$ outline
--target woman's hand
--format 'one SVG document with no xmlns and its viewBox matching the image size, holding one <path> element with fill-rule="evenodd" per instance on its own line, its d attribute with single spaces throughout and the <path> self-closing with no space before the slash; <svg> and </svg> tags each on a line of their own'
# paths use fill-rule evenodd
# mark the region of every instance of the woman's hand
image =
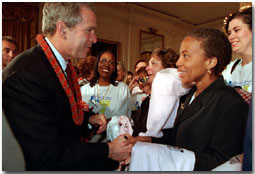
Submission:
<svg viewBox="0 0 255 174">
<path fill-rule="evenodd" d="M 151 137 L 144 136 L 140 136 L 134 137 L 129 135 L 125 135 L 125 137 L 126 141 L 122 142 L 121 145 L 122 146 L 126 146 L 130 144 L 133 145 L 138 141 L 145 142 L 149 142 L 153 141 L 151 139 Z"/>
</svg>

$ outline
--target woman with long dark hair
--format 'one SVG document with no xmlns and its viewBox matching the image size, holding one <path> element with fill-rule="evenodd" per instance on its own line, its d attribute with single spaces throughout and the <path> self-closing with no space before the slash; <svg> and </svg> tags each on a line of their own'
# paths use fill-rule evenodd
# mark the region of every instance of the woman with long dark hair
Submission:
<svg viewBox="0 0 255 174">
<path fill-rule="evenodd" d="M 105 115 L 108 120 L 114 116 L 120 116 L 122 115 L 131 116 L 130 103 L 129 105 L 130 93 L 128 87 L 124 82 L 116 82 L 117 74 L 117 63 L 116 58 L 111 50 L 103 50 L 98 54 L 94 70 L 94 76 L 90 83 L 85 85 L 81 88 L 82 100 L 89 103 L 90 107 L 94 107 L 94 111 Z"/>
</svg>

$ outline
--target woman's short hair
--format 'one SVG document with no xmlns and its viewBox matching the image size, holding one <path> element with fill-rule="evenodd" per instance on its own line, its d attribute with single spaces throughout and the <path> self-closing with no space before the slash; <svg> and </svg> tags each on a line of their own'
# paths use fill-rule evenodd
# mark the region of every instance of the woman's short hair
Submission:
<svg viewBox="0 0 255 174">
<path fill-rule="evenodd" d="M 74 26 L 82 21 L 82 19 L 80 13 L 81 7 L 86 7 L 90 9 L 95 12 L 96 11 L 95 7 L 92 3 L 88 2 L 46 2 L 43 9 L 42 29 L 42 30 L 45 35 L 47 34 L 52 35 L 55 33 L 56 29 L 56 24 L 58 20 L 60 20 L 64 22 L 68 28 L 74 27 Z"/>
<path fill-rule="evenodd" d="M 95 61 L 94 72 L 94 76 L 91 80 L 90 85 L 92 87 L 96 84 L 100 76 L 98 70 L 98 65 L 102 54 L 106 52 L 111 53 L 113 55 L 115 62 L 114 67 L 114 71 L 110 78 L 110 83 L 115 86 L 119 85 L 118 84 L 116 80 L 117 76 L 117 59 L 113 51 L 109 49 L 105 49 L 98 53 L 96 63 Z"/>
<path fill-rule="evenodd" d="M 229 15 L 229 16 L 225 18 L 224 23 L 224 30 L 227 35 L 228 33 L 229 24 L 233 19 L 237 18 L 240 18 L 241 19 L 243 23 L 248 25 L 250 30 L 252 31 L 252 7 L 248 7 L 250 8 L 247 8 L 243 10 Z"/>
<path fill-rule="evenodd" d="M 155 49 L 152 53 L 151 56 L 155 55 L 160 58 L 161 61 L 164 68 L 177 68 L 176 63 L 179 57 L 179 55 L 171 48 L 159 48 Z"/>
<path fill-rule="evenodd" d="M 217 63 L 215 67 L 213 69 L 216 76 L 218 76 L 225 68 L 230 62 L 232 58 L 232 50 L 231 45 L 228 39 L 225 34 L 221 31 L 217 29 L 211 28 L 196 28 L 187 34 L 186 37 L 191 36 L 189 37 L 193 37 L 198 40 L 201 41 L 201 48 L 203 48 L 205 53 L 205 56 L 208 58 L 216 57 L 217 59 Z"/>
</svg>

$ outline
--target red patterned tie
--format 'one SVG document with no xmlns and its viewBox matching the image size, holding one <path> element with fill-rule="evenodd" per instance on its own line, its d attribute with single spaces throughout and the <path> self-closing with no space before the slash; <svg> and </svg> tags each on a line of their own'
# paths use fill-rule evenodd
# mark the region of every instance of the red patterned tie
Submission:
<svg viewBox="0 0 255 174">
<path fill-rule="evenodd" d="M 76 102 L 77 100 L 75 90 L 75 88 L 73 82 L 72 73 L 68 62 L 67 65 L 67 66 L 65 71 L 67 75 L 67 79 L 69 86 L 70 87 L 72 91 L 74 96 L 75 96 Z"/>
</svg>

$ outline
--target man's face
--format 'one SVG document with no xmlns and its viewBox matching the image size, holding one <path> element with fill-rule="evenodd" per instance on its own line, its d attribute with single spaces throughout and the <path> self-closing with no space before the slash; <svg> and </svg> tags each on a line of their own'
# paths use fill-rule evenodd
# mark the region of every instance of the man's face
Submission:
<svg viewBox="0 0 255 174">
<path fill-rule="evenodd" d="M 3 69 L 11 62 L 13 58 L 17 56 L 18 54 L 17 48 L 15 44 L 5 40 L 3 40 L 2 43 L 2 69 Z"/>
<path fill-rule="evenodd" d="M 82 58 L 86 58 L 89 51 L 92 46 L 92 44 L 97 42 L 97 38 L 95 32 L 95 30 L 97 26 L 96 14 L 90 9 L 86 7 L 82 7 L 81 10 L 81 15 L 82 21 L 75 26 L 71 28 L 67 28 L 66 33 L 66 37 L 64 45 L 66 55 L 63 56 L 65 57 Z"/>
</svg>

